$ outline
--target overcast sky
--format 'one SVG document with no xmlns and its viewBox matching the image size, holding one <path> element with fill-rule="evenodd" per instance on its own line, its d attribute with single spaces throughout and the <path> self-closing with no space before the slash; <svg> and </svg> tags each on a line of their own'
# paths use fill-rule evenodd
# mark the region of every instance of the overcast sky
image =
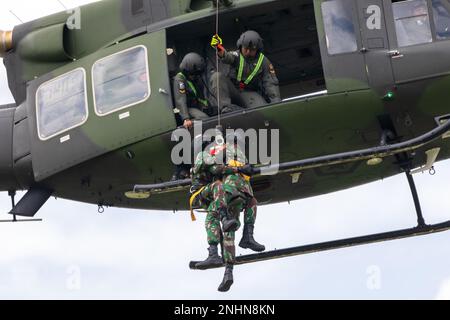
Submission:
<svg viewBox="0 0 450 320">
<path fill-rule="evenodd" d="M 450 299 L 450 232 L 421 237 L 314 254 L 236 267 L 234 285 L 229 293 L 221 294 L 216 291 L 224 270 L 202 271 L 189 271 L 188 262 L 192 259 L 203 259 L 207 253 L 202 214 L 196 223 L 191 222 L 187 212 L 138 211 L 108 208 L 104 214 L 97 214 L 97 207 L 69 201 L 51 199 L 37 215 L 45 222 L 24 224 L 0 224 L 0 299 L 194 299 L 392 299 Z M 315 198 L 260 208 L 256 228 L 256 238 L 270 249 L 286 247 L 411 227 L 416 223 L 414 208 L 405 177 L 399 176 L 361 187 Z M 450 220 L 450 202 L 449 191 L 450 161 L 436 164 L 437 175 L 420 174 L 416 176 L 427 222 L 433 223 Z M 10 10 L 24 22 L 63 9 L 58 0 L 27 1 L 23 0 L 1 2 L 0 17 L 0 29 L 7 30 L 20 23 Z M 7 86 L 5 69 L 0 68 L 0 104 L 13 102 Z M 0 220 L 9 218 L 5 213 L 10 210 L 10 199 L 3 193 L 0 197 Z M 73 7 L 90 1 L 63 0 L 65 7 Z M 238 248 L 238 254 L 250 253 Z"/>
</svg>

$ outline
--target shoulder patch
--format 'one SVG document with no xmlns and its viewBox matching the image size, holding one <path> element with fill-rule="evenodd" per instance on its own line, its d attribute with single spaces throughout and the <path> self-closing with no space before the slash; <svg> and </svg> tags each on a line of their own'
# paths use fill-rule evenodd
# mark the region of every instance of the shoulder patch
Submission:
<svg viewBox="0 0 450 320">
<path fill-rule="evenodd" d="M 237 57 L 239 57 L 239 53 L 237 51 L 233 51 L 232 54 Z"/>
<path fill-rule="evenodd" d="M 186 86 L 184 82 L 182 81 L 180 81 L 179 84 L 179 91 L 181 94 L 185 94 L 186 92 Z"/>
</svg>

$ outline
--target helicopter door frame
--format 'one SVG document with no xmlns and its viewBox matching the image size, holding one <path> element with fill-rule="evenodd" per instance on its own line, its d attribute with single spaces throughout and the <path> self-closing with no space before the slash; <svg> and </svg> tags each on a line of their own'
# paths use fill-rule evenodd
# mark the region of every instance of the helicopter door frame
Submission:
<svg viewBox="0 0 450 320">
<path fill-rule="evenodd" d="M 36 181 L 41 181 L 46 178 L 89 160 L 145 139 L 174 130 L 176 125 L 173 113 L 169 79 L 167 75 L 166 30 L 162 29 L 133 38 L 99 50 L 91 55 L 69 63 L 58 69 L 31 82 L 28 88 L 28 113 L 30 117 L 30 127 L 33 169 Z M 81 125 L 69 127 L 65 130 L 56 132 L 44 140 L 39 136 L 38 131 L 36 95 L 41 86 L 78 69 L 83 69 L 85 76 L 88 114 Z M 49 111 L 54 101 L 70 101 L 72 84 L 69 82 L 57 84 L 42 96 L 47 97 Z M 94 102 L 94 77 L 103 77 L 95 84 L 104 93 L 102 104 L 106 111 L 96 110 Z M 123 56 L 116 59 L 109 59 L 137 48 L 145 48 L 137 55 L 140 61 L 147 60 L 136 67 L 135 58 Z M 103 62 L 103 75 L 94 75 L 94 65 Z M 69 114 L 79 105 L 71 103 L 72 108 L 62 112 Z M 149 81 L 149 91 L 135 89 L 141 87 L 145 88 Z M 61 108 L 71 104 L 58 102 Z M 131 83 L 134 90 L 125 89 Z M 70 97 L 65 100 L 64 95 Z M 41 107 L 46 108 L 45 103 Z"/>
<path fill-rule="evenodd" d="M 390 49 L 394 78 L 397 85 L 443 76 L 450 75 L 449 71 L 442 70 L 450 70 L 450 62 L 448 58 L 448 53 L 450 50 L 450 42 L 447 34 L 447 39 L 437 39 L 437 33 L 433 13 L 433 6 L 431 0 L 424 0 L 427 6 L 428 14 L 428 21 L 430 26 L 431 40 L 432 41 L 400 46 L 398 37 L 407 32 L 406 28 L 396 30 L 401 27 L 396 25 L 396 20 L 400 19 L 399 12 L 395 18 L 394 9 L 394 5 L 399 6 L 403 3 L 407 4 L 409 1 L 396 1 L 395 3 L 391 0 L 385 0 L 385 6 L 386 22 L 389 30 L 393 30 L 389 34 Z M 432 51 L 433 56 L 429 56 Z M 414 3 L 410 0 L 409 3 Z"/>
<path fill-rule="evenodd" d="M 389 52 L 390 48 L 390 44 L 384 10 L 385 0 L 357 0 L 356 3 L 361 26 L 360 31 L 361 31 L 362 47 L 361 51 L 364 57 L 370 86 L 374 88 L 391 88 L 394 84 L 394 78 L 391 58 Z"/>
<path fill-rule="evenodd" d="M 360 50 L 363 48 L 361 41 L 361 35 L 359 31 L 359 23 L 356 0 L 320 0 L 314 2 L 315 13 L 324 74 L 328 94 L 356 90 L 368 89 L 369 85 L 364 57 Z M 340 2 L 342 4 L 341 11 L 336 5 Z M 348 41 L 343 41 L 344 37 Z"/>
</svg>

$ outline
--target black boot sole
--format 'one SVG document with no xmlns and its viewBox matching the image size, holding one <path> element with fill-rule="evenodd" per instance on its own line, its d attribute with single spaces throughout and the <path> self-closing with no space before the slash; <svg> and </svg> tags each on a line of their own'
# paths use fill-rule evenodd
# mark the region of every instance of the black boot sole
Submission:
<svg viewBox="0 0 450 320">
<path fill-rule="evenodd" d="M 233 279 L 230 279 L 226 281 L 221 284 L 218 289 L 219 292 L 228 292 L 233 284 L 234 283 Z"/>
<path fill-rule="evenodd" d="M 262 252 L 266 250 L 266 248 L 264 247 L 260 249 L 257 249 L 253 248 L 245 243 L 239 243 L 239 247 L 243 248 L 244 249 L 249 249 L 255 252 Z"/>
<path fill-rule="evenodd" d="M 212 268 L 216 268 L 221 267 L 223 266 L 223 262 L 221 261 L 222 262 L 218 262 L 206 264 L 198 263 L 195 265 L 195 269 L 202 270 L 206 270 Z"/>
</svg>

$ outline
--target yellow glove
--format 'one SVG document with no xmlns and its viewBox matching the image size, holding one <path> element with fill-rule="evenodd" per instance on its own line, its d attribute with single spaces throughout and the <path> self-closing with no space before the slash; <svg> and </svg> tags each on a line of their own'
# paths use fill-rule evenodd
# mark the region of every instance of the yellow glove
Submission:
<svg viewBox="0 0 450 320">
<path fill-rule="evenodd" d="M 212 38 L 211 42 L 211 46 L 214 48 L 221 46 L 222 46 L 223 42 L 219 35 L 217 34 L 215 34 Z"/>
</svg>

